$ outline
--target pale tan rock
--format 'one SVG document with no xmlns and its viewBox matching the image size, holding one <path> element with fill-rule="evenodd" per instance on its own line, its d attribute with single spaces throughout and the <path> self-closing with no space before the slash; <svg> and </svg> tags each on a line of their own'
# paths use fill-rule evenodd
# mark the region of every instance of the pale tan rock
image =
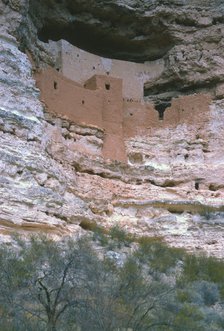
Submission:
<svg viewBox="0 0 224 331">
<path fill-rule="evenodd" d="M 219 84 L 216 88 L 216 97 L 219 98 L 223 98 L 224 96 L 224 84 Z"/>
<path fill-rule="evenodd" d="M 104 6 L 104 2 L 95 2 L 91 7 L 89 2 L 83 1 L 84 8 L 91 15 L 96 15 L 100 4 L 102 17 L 110 10 L 121 11 L 127 19 L 132 11 L 132 25 L 114 27 L 116 34 L 121 31 L 129 46 L 130 35 L 142 46 L 133 52 L 124 49 L 125 58 L 150 60 L 163 57 L 164 70 L 146 83 L 149 99 L 154 101 L 173 96 L 172 104 L 165 112 L 164 122 L 146 127 L 148 107 L 141 120 L 136 121 L 137 111 L 131 115 L 127 106 L 125 116 L 129 118 L 125 130 L 125 147 L 129 161 L 125 163 L 103 159 L 102 152 L 105 132 L 102 128 L 91 125 L 77 123 L 48 112 L 41 100 L 32 75 L 32 66 L 27 55 L 19 50 L 15 36 L 24 27 L 24 35 L 37 65 L 44 62 L 57 67 L 57 54 L 45 44 L 37 40 L 37 27 L 25 13 L 29 12 L 36 16 L 39 11 L 34 8 L 22 12 L 19 8 L 26 8 L 27 1 L 0 3 L 1 25 L 0 31 L 1 71 L 0 92 L 0 236 L 2 241 L 10 240 L 10 233 L 16 232 L 26 236 L 30 233 L 46 232 L 57 237 L 65 235 L 80 235 L 83 231 L 79 225 L 82 221 L 96 223 L 107 228 L 117 225 L 136 235 L 161 236 L 170 245 L 198 252 L 202 251 L 223 258 L 224 246 L 224 144 L 224 103 L 222 99 L 222 83 L 215 84 L 223 80 L 223 49 L 221 11 L 212 1 L 191 1 L 186 9 L 181 1 L 171 1 L 168 7 L 145 1 L 144 9 L 135 1 L 112 1 L 113 6 Z M 69 15 L 55 5 L 46 17 L 36 17 L 37 25 L 50 20 L 56 24 L 62 21 L 67 24 Z M 152 48 L 151 27 L 155 28 L 155 46 L 161 35 L 161 22 L 164 26 L 164 37 L 158 47 Z M 215 90 L 220 100 L 213 100 L 208 108 L 208 97 L 197 93 L 209 92 L 215 97 Z M 33 1 L 42 14 L 46 14 L 46 1 Z M 98 24 L 104 29 L 107 22 L 98 18 Z M 197 9 L 197 5 L 204 6 L 203 17 Z M 112 49 L 111 56 L 121 53 Z M 191 95 L 176 98 L 186 92 Z M 132 103 L 131 110 L 136 109 L 136 104 Z M 86 17 L 80 13 L 81 22 Z M 137 37 L 140 26 L 142 31 Z"/>
</svg>

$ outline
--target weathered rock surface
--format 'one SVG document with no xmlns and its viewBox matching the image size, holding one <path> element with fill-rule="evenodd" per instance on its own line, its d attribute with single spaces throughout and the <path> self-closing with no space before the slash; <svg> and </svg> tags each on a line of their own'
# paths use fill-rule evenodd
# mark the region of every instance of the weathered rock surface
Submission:
<svg viewBox="0 0 224 331">
<path fill-rule="evenodd" d="M 29 1 L 4 0 L 0 5 L 0 145 L 0 232 L 4 241 L 14 231 L 21 233 L 41 231 L 58 235 L 71 234 L 81 231 L 79 224 L 83 221 L 96 222 L 106 227 L 118 224 L 129 231 L 141 235 L 163 236 L 171 245 L 185 247 L 190 250 L 204 251 L 217 256 L 223 256 L 224 218 L 224 108 L 222 83 L 223 79 L 223 9 L 222 1 L 199 1 L 150 1 L 83 1 Z M 43 42 L 37 39 L 37 33 L 44 40 L 62 37 L 96 53 L 118 58 L 141 61 L 163 58 L 165 65 L 164 70 L 156 81 L 146 86 L 146 93 L 154 100 L 168 100 L 172 96 L 202 91 L 210 92 L 214 98 L 203 126 L 198 123 L 181 123 L 174 127 L 151 129 L 150 134 L 140 135 L 125 140 L 130 160 L 128 164 L 105 160 L 89 150 L 102 146 L 102 132 L 87 126 L 83 127 L 47 113 L 40 99 L 32 74 L 32 65 L 24 51 L 29 50 L 37 64 L 54 64 L 54 58 Z M 91 30 L 95 39 L 106 38 L 89 45 L 86 40 Z M 67 30 L 76 31 L 77 39 L 73 41 Z M 57 25 L 56 35 L 52 34 Z"/>
<path fill-rule="evenodd" d="M 189 94 L 210 89 L 215 96 L 218 84 L 224 80 L 223 62 L 224 42 L 224 22 L 223 18 L 224 6 L 221 0 L 208 1 L 192 0 L 188 1 L 182 0 L 166 1 L 162 0 L 148 1 L 129 1 L 125 0 L 121 1 L 116 0 L 106 1 L 73 1 L 65 0 L 60 2 L 56 1 L 41 1 L 31 0 L 29 12 L 38 33 L 42 41 L 65 39 L 79 47 L 103 56 L 138 62 L 149 61 L 163 58 L 165 66 L 161 76 L 154 81 L 145 85 L 145 95 L 152 100 L 168 100 L 172 97 L 182 94 Z"/>
</svg>

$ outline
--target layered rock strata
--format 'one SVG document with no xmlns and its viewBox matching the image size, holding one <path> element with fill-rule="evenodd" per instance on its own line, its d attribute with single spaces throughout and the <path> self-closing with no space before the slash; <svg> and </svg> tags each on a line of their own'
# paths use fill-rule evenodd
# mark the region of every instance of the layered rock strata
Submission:
<svg viewBox="0 0 224 331">
<path fill-rule="evenodd" d="M 0 230 L 2 240 L 8 240 L 11 233 L 45 232 L 60 236 L 80 233 L 82 221 L 95 222 L 107 228 L 117 224 L 126 230 L 139 235 L 161 236 L 172 245 L 223 257 L 224 215 L 224 162 L 223 158 L 224 116 L 224 103 L 222 99 L 222 48 L 223 38 L 217 29 L 222 29 L 222 2 L 205 2 L 202 9 L 196 0 L 189 6 L 183 5 L 183 1 L 174 1 L 170 9 L 163 0 L 150 5 L 145 2 L 139 7 L 136 1 L 123 2 L 111 1 L 99 10 L 102 0 L 93 3 L 63 1 L 59 3 L 32 0 L 29 7 L 25 1 L 3 1 L 0 6 L 1 20 L 0 43 L 0 154 Z M 194 91 L 210 93 L 212 99 L 203 107 L 206 97 L 191 95 L 172 100 L 170 111 L 173 107 L 181 112 L 184 105 L 184 120 L 160 125 L 139 132 L 135 130 L 135 113 L 130 120 L 124 141 L 127 153 L 128 163 L 103 158 L 101 152 L 104 141 L 102 128 L 77 123 L 58 114 L 49 113 L 43 104 L 33 76 L 32 65 L 25 51 L 26 47 L 31 53 L 36 66 L 45 64 L 56 65 L 54 57 L 46 45 L 35 38 L 37 33 L 47 36 L 44 26 L 61 22 L 66 25 L 72 18 L 89 24 L 94 27 L 97 21 L 100 28 L 116 18 L 105 14 L 119 11 L 117 27 L 113 29 L 108 25 L 116 45 L 109 55 L 120 57 L 125 52 L 120 51 L 115 36 L 122 32 L 127 41 L 124 59 L 144 61 L 162 57 L 165 64 L 164 70 L 159 78 L 145 85 L 151 99 L 163 100 L 163 93 L 170 93 L 165 99 Z M 156 42 L 161 32 L 158 28 L 162 22 L 172 40 L 159 51 Z M 144 41 L 144 52 L 132 48 L 133 42 L 144 40 L 148 37 L 150 42 Z M 130 13 L 133 23 L 128 32 L 126 19 Z M 155 37 L 153 54 L 148 52 Z M 46 9 L 50 4 L 52 9 L 47 18 Z M 154 37 L 151 28 L 148 21 L 155 25 Z M 144 53 L 144 59 L 137 58 L 140 53 Z M 137 29 L 144 26 L 144 33 Z"/>
<path fill-rule="evenodd" d="M 65 39 L 71 43 L 90 52 L 108 57 L 137 62 L 151 61 L 161 59 L 164 63 L 164 70 L 159 77 L 145 85 L 145 95 L 151 100 L 158 102 L 165 102 L 181 94 L 189 94 L 203 92 L 209 89 L 215 97 L 220 97 L 220 88 L 222 98 L 223 94 L 222 82 L 223 78 L 223 41 L 224 27 L 223 22 L 224 6 L 221 0 L 208 1 L 192 0 L 188 1 L 182 0 L 173 0 L 169 1 L 161 0 L 148 1 L 128 0 L 120 1 L 116 0 L 104 1 L 100 0 L 91 2 L 83 1 L 59 1 L 31 0 L 29 10 L 29 14 L 36 27 L 31 30 L 27 30 L 25 34 L 28 46 L 36 53 L 34 45 L 29 42 L 33 33 L 37 32 L 40 39 L 46 42 L 50 39 L 56 40 Z M 45 57 L 41 48 L 40 57 Z"/>
</svg>

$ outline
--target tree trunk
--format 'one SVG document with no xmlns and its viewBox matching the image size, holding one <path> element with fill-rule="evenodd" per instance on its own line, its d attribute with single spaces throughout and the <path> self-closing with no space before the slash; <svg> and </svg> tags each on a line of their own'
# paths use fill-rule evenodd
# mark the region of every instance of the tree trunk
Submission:
<svg viewBox="0 0 224 331">
<path fill-rule="evenodd" d="M 48 322 L 47 327 L 47 331 L 56 331 L 56 321 L 55 323 L 54 319 L 50 319 Z"/>
</svg>

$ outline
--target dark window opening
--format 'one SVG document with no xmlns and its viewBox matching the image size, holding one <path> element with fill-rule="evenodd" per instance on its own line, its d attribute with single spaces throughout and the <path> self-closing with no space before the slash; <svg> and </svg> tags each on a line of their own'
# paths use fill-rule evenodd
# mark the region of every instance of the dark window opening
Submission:
<svg viewBox="0 0 224 331">
<path fill-rule="evenodd" d="M 133 116 L 133 113 L 130 113 L 130 116 Z"/>
<path fill-rule="evenodd" d="M 106 90 L 110 90 L 110 84 L 105 84 L 105 86 Z"/>
<path fill-rule="evenodd" d="M 83 99 L 82 102 L 83 106 L 85 103 L 85 101 Z"/>
<path fill-rule="evenodd" d="M 77 54 L 77 57 L 79 57 L 79 54 Z"/>
<path fill-rule="evenodd" d="M 189 157 L 189 154 L 185 154 L 184 157 L 186 161 Z"/>
<path fill-rule="evenodd" d="M 54 81 L 54 89 L 57 89 L 58 87 L 58 85 L 56 81 Z"/>
<path fill-rule="evenodd" d="M 143 93 L 144 97 L 146 97 L 150 95 L 150 92 L 149 92 L 147 87 L 146 86 L 145 84 L 144 87 Z"/>
<path fill-rule="evenodd" d="M 171 103 L 169 102 L 162 102 L 164 103 L 157 104 L 156 103 L 155 108 L 158 112 L 159 114 L 159 120 L 163 120 L 164 118 L 164 113 L 167 108 L 171 106 Z"/>
<path fill-rule="evenodd" d="M 212 184 L 209 185 L 209 190 L 212 191 L 217 191 L 219 189 L 216 185 Z"/>
<path fill-rule="evenodd" d="M 106 72 L 107 75 L 111 74 L 109 73 L 111 72 Z"/>
<path fill-rule="evenodd" d="M 93 66 L 92 69 L 95 70 L 95 66 Z"/>
<path fill-rule="evenodd" d="M 199 182 L 195 182 L 195 189 L 198 190 L 199 190 Z"/>
<path fill-rule="evenodd" d="M 55 69 L 59 72 L 60 69 L 58 68 Z"/>
</svg>

